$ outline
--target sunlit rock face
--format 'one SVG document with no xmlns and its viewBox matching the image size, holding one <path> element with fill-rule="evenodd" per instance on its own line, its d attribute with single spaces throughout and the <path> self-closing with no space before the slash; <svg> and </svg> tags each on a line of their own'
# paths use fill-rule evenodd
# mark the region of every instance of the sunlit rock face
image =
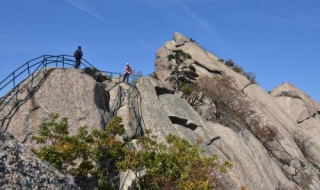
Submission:
<svg viewBox="0 0 320 190">
<path fill-rule="evenodd" d="M 218 57 L 202 48 L 196 43 L 188 38 L 176 32 L 170 41 L 164 43 L 164 45 L 157 50 L 155 64 L 155 72 L 159 80 L 169 85 L 167 78 L 173 73 L 169 66 L 176 63 L 173 61 L 169 62 L 168 57 L 175 50 L 179 49 L 191 55 L 192 59 L 185 63 L 194 66 L 199 77 L 204 76 L 218 77 L 219 76 L 231 76 L 236 87 L 241 91 L 243 91 L 250 100 L 250 104 L 252 109 L 256 110 L 255 116 L 259 118 L 260 122 L 267 126 L 271 126 L 276 128 L 278 132 L 276 140 L 267 148 L 252 135 L 247 131 L 240 133 L 232 131 L 237 141 L 243 140 L 244 144 L 239 143 L 234 143 L 230 135 L 217 141 L 213 144 L 227 143 L 230 147 L 223 147 L 224 152 L 228 155 L 238 155 L 230 159 L 235 165 L 231 172 L 229 172 L 230 176 L 237 176 L 233 179 L 237 185 L 244 184 L 251 189 L 275 189 L 279 188 L 290 189 L 303 189 L 308 188 L 315 189 L 319 188 L 319 180 L 317 172 L 319 167 L 319 149 L 320 145 L 317 141 L 320 127 L 319 116 L 319 104 L 299 90 L 286 83 L 274 89 L 269 94 L 256 84 L 252 84 L 244 75 L 235 72 L 224 64 L 220 62 Z M 215 123 L 210 123 L 213 127 L 215 135 L 221 130 L 220 125 Z M 246 150 L 250 150 L 253 154 L 249 158 L 245 156 Z M 303 148 L 298 138 L 303 138 L 303 144 L 308 148 Z M 306 175 L 311 180 L 303 180 Z M 226 135 L 225 131 L 217 135 Z M 242 162 L 238 162 L 243 159 L 247 161 Z M 221 128 L 225 130 L 229 128 L 225 127 Z"/>
<path fill-rule="evenodd" d="M 47 189 L 54 190 L 58 189 L 71 190 L 76 190 L 81 189 L 74 183 L 73 179 L 67 177 L 51 166 L 44 163 L 38 158 L 13 138 L 14 137 L 1 129 L 0 130 L 0 185 L 1 189 Z"/>
<path fill-rule="evenodd" d="M 318 167 L 320 166 L 320 140 L 319 142 L 320 128 L 319 103 L 315 101 L 309 96 L 288 82 L 285 82 L 272 90 L 271 89 L 270 93 L 276 100 L 283 109 L 288 116 L 292 118 L 297 124 L 298 128 L 295 132 L 296 138 L 299 137 L 303 139 L 305 143 L 307 156 L 309 156 L 312 163 Z"/>
<path fill-rule="evenodd" d="M 317 137 L 320 133 L 320 123 L 319 119 L 320 105 L 298 89 L 288 83 L 284 83 L 267 93 L 258 84 L 252 84 L 246 76 L 236 72 L 219 61 L 218 57 L 202 48 L 190 39 L 178 33 L 174 33 L 173 38 L 157 50 L 155 61 L 155 70 L 158 80 L 147 77 L 140 78 L 133 84 L 123 83 L 119 80 L 103 75 L 96 77 L 97 71 L 85 70 L 52 68 L 45 72 L 35 82 L 36 87 L 28 86 L 18 95 L 17 99 L 23 100 L 16 109 L 17 101 L 11 101 L 0 114 L 2 118 L 10 113 L 10 119 L 4 121 L 2 135 L 11 135 L 18 141 L 14 141 L 17 145 L 15 150 L 23 152 L 26 156 L 20 157 L 25 163 L 34 162 L 26 157 L 32 155 L 21 146 L 29 148 L 36 147 L 35 143 L 31 140 L 31 136 L 37 134 L 38 127 L 42 120 L 50 113 L 58 113 L 63 117 L 68 117 L 72 134 L 76 132 L 80 126 L 87 125 L 91 129 L 103 129 L 110 119 L 115 116 L 122 116 L 127 136 L 134 139 L 148 129 L 152 130 L 152 135 L 157 136 L 158 142 L 164 142 L 167 135 L 172 134 L 187 140 L 192 144 L 201 142 L 200 145 L 208 155 L 217 154 L 220 161 L 228 160 L 233 163 L 233 167 L 223 177 L 227 189 L 238 189 L 244 186 L 248 189 L 270 190 L 279 189 L 320 189 L 318 173 L 320 157 L 320 145 Z M 255 117 L 265 126 L 271 126 L 277 130 L 277 137 L 272 142 L 264 143 L 248 130 L 246 126 L 236 122 L 233 124 L 240 130 L 214 122 L 206 120 L 201 113 L 190 105 L 170 85 L 167 79 L 173 72 L 168 65 L 176 63 L 168 61 L 168 55 L 179 48 L 193 57 L 184 64 L 194 66 L 199 77 L 204 76 L 215 77 L 228 76 L 232 77 L 235 88 L 244 93 L 249 102 L 250 109 L 255 110 Z M 121 175 L 121 189 L 128 189 L 135 176 L 131 171 Z M 8 146 L 9 140 L 0 141 L 1 148 Z M 306 147 L 302 147 L 297 137 L 301 137 Z M 12 153 L 3 151 L 0 155 L 6 157 Z M 32 157 L 37 163 L 42 164 L 40 160 Z M 9 166 L 9 162 L 2 162 L 5 167 Z M 76 188 L 69 183 L 70 188 Z"/>
<path fill-rule="evenodd" d="M 0 115 L 4 116 L 9 114 L 11 117 L 7 119 L 3 126 L 5 130 L 13 135 L 16 139 L 24 144 L 28 147 L 33 147 L 34 144 L 31 140 L 31 136 L 37 133 L 38 127 L 43 119 L 49 116 L 50 113 L 58 113 L 61 117 L 65 117 L 69 118 L 70 130 L 71 133 L 75 133 L 80 126 L 88 125 L 91 129 L 101 129 L 105 127 L 108 105 L 108 96 L 105 94 L 104 85 L 95 81 L 94 78 L 80 70 L 72 69 L 57 69 L 53 68 L 47 71 L 41 71 L 41 74 L 34 80 L 33 84 L 28 85 L 18 94 L 17 98 L 12 100 L 1 113 Z M 15 106 L 17 102 L 19 102 L 19 107 Z M 24 86 L 22 82 L 21 86 Z"/>
</svg>

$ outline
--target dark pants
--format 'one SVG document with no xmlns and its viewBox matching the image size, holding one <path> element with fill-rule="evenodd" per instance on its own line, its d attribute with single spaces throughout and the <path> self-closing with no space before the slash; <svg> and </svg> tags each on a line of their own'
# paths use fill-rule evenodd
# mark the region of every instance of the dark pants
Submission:
<svg viewBox="0 0 320 190">
<path fill-rule="evenodd" d="M 74 68 L 78 69 L 80 65 L 81 61 L 81 57 L 80 59 L 76 59 L 76 62 Z"/>
<path fill-rule="evenodd" d="M 127 84 L 128 83 L 129 77 L 129 73 L 125 73 L 123 79 L 123 83 L 126 79 Z"/>
</svg>

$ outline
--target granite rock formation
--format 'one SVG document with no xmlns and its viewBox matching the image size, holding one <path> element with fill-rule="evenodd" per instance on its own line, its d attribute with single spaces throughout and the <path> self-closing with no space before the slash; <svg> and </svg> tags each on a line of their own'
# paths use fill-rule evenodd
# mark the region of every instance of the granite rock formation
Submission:
<svg viewBox="0 0 320 190">
<path fill-rule="evenodd" d="M 5 136 L 9 133 L 17 139 L 17 150 L 25 151 L 24 146 L 28 148 L 37 146 L 29 137 L 37 133 L 39 123 L 53 111 L 64 117 L 68 117 L 72 133 L 76 132 L 79 126 L 86 125 L 92 129 L 103 129 L 110 119 L 115 116 L 121 116 L 128 136 L 134 139 L 137 135 L 142 135 L 146 129 L 151 129 L 153 134 L 157 136 L 159 141 L 163 141 L 169 133 L 186 139 L 191 143 L 195 143 L 200 139 L 204 142 L 200 145 L 209 154 L 219 154 L 219 161 L 230 160 L 233 164 L 233 168 L 224 176 L 226 189 L 238 189 L 243 186 L 249 189 L 271 190 L 278 189 L 320 189 L 319 169 L 320 155 L 319 151 L 320 145 L 318 138 L 320 134 L 320 104 L 287 82 L 268 93 L 256 84 L 252 83 L 245 75 L 236 72 L 219 61 L 218 57 L 202 48 L 197 44 L 179 33 L 175 33 L 172 38 L 156 51 L 155 70 L 158 80 L 147 77 L 140 78 L 133 84 L 122 83 L 105 75 L 101 75 L 98 71 L 90 69 L 85 70 L 52 68 L 47 71 L 38 71 L 43 73 L 40 78 L 36 80 L 35 86 L 28 86 L 20 93 L 15 101 L 10 102 L 0 114 L 1 119 L 10 114 L 10 117 L 1 125 L 6 132 L 0 130 L 0 134 Z M 178 48 L 193 56 L 186 64 L 193 65 L 199 77 L 204 76 L 214 77 L 223 76 L 230 76 L 238 90 L 244 93 L 250 103 L 251 109 L 255 110 L 255 115 L 263 125 L 274 127 L 277 131 L 277 138 L 271 142 L 263 143 L 253 133 L 240 123 L 234 123 L 242 130 L 236 130 L 228 126 L 207 120 L 185 100 L 181 98 L 181 94 L 176 94 L 166 79 L 173 73 L 168 67 L 172 62 L 168 62 L 168 55 Z M 133 173 L 129 171 L 120 175 L 120 189 L 128 189 L 134 177 Z M 4 161 L 0 167 L 1 175 L 9 163 Z M 32 164 L 36 162 L 22 157 L 25 163 Z M 3 152 L 1 157 L 7 157 L 9 153 Z M 32 153 L 25 152 L 29 157 Z M 32 183 L 27 178 L 27 183 Z M 16 170 L 19 165 L 15 165 Z"/>
<path fill-rule="evenodd" d="M 65 190 L 75 190 L 80 189 L 74 182 L 72 178 L 67 177 L 51 166 L 44 163 L 32 153 L 15 140 L 12 135 L 0 129 L 0 189 L 43 189 L 54 190 L 58 189 Z"/>
</svg>

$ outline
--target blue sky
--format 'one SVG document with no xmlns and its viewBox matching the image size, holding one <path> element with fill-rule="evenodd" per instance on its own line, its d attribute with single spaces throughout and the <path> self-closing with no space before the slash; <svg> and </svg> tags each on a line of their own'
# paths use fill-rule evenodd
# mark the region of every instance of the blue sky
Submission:
<svg viewBox="0 0 320 190">
<path fill-rule="evenodd" d="M 285 81 L 289 82 L 303 91 L 320 103 L 319 77 L 320 73 L 320 54 L 319 50 L 320 38 L 320 0 L 314 0 L 9 0 L 0 0 L 0 53 L 1 61 L 0 80 L 2 80 L 14 70 L 29 60 L 45 54 L 54 55 L 67 54 L 71 56 L 78 45 L 82 46 L 85 59 L 98 68 L 102 70 L 117 72 L 122 72 L 124 64 L 129 61 L 133 69 L 142 71 L 146 75 L 152 73 L 154 68 L 155 53 L 166 41 L 171 40 L 174 32 L 178 32 L 195 40 L 199 45 L 223 59 L 231 59 L 246 71 L 255 73 L 258 84 L 264 89 L 268 91 Z"/>
</svg>

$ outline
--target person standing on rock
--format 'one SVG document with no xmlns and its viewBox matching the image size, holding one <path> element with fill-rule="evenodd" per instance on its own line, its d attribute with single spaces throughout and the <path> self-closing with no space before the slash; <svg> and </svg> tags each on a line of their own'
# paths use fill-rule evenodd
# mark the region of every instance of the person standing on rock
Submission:
<svg viewBox="0 0 320 190">
<path fill-rule="evenodd" d="M 76 61 L 74 68 L 78 69 L 80 65 L 83 54 L 81 47 L 82 46 L 78 46 L 78 49 L 74 52 L 74 56 Z"/>
<path fill-rule="evenodd" d="M 129 63 L 126 63 L 126 66 L 124 68 L 124 72 L 123 83 L 126 79 L 127 84 L 129 80 L 129 76 L 132 72 L 132 69 L 130 68 Z"/>
</svg>

